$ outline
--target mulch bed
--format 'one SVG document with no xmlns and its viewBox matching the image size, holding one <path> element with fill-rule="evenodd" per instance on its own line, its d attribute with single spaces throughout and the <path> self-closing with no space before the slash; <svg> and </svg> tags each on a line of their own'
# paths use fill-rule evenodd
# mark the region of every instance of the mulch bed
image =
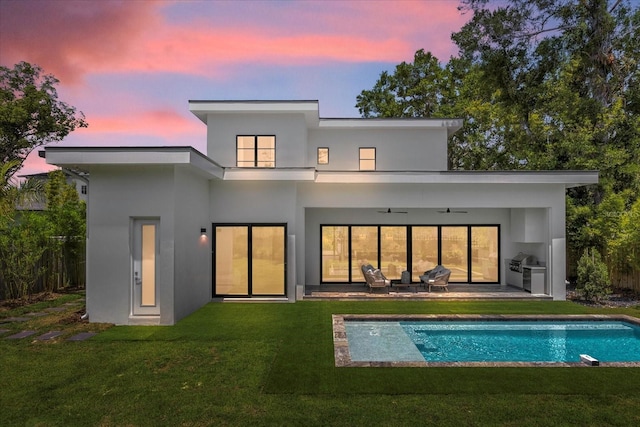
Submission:
<svg viewBox="0 0 640 427">
<path fill-rule="evenodd" d="M 581 298 L 576 290 L 572 287 L 571 289 L 567 288 L 567 300 L 583 305 L 593 307 L 599 307 L 620 308 L 633 307 L 640 304 L 640 293 L 634 291 L 634 290 L 622 288 L 623 289 L 614 289 L 610 295 L 599 302 L 595 302 L 587 301 Z"/>
</svg>

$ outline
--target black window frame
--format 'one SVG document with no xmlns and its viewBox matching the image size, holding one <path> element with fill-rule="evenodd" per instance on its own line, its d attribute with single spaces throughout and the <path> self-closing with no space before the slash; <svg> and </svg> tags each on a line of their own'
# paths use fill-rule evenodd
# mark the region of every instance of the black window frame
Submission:
<svg viewBox="0 0 640 427">
<path fill-rule="evenodd" d="M 373 171 L 377 170 L 377 151 L 376 147 L 359 147 L 359 170 L 362 171 Z M 363 169 L 362 167 L 362 163 L 363 159 L 368 161 L 373 160 L 373 164 L 374 164 L 372 169 Z M 373 159 L 369 158 L 363 158 L 362 155 L 363 150 L 373 150 Z"/>
<path fill-rule="evenodd" d="M 241 168 L 256 168 L 271 169 L 276 167 L 276 134 L 238 134 L 236 137 L 236 167 Z M 273 138 L 273 149 L 267 149 L 273 151 L 273 161 L 272 159 L 273 166 L 260 166 L 259 154 L 260 150 L 266 150 L 263 148 L 259 148 L 258 140 L 263 137 Z M 253 138 L 253 154 L 252 165 L 248 165 L 249 161 L 243 161 L 241 166 L 238 154 L 241 149 L 239 146 L 239 138 Z M 250 150 L 252 149 L 242 148 L 242 150 Z"/>
<path fill-rule="evenodd" d="M 467 248 L 467 281 L 463 282 L 455 282 L 451 281 L 450 283 L 467 283 L 472 285 L 493 284 L 501 284 L 501 278 L 500 263 L 502 250 L 501 239 L 501 224 L 488 223 L 473 224 L 469 223 L 459 224 L 384 224 L 322 223 L 320 226 L 320 234 L 319 284 L 346 284 L 359 283 L 362 281 L 358 274 L 352 277 L 351 245 L 352 235 L 351 231 L 353 227 L 377 227 L 378 229 L 377 253 L 377 260 L 371 260 L 373 266 L 379 269 L 381 260 L 381 235 L 380 230 L 382 227 L 395 226 L 400 226 L 407 227 L 407 269 L 412 272 L 412 257 L 413 253 L 412 238 L 412 227 L 437 227 L 438 240 L 437 241 L 438 264 L 442 264 L 442 227 L 466 227 L 468 240 Z M 497 282 L 473 281 L 472 266 L 472 227 L 495 227 L 497 230 Z M 347 243 L 348 265 L 347 269 L 349 276 L 347 281 L 323 281 L 323 266 L 322 227 L 336 227 L 338 226 L 347 228 L 348 239 Z M 412 281 L 416 283 L 416 278 L 412 276 Z"/>
</svg>

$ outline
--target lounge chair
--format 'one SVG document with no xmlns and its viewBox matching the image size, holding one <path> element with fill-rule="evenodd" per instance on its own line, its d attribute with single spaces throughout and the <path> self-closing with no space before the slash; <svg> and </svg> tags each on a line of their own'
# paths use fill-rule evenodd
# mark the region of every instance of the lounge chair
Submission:
<svg viewBox="0 0 640 427">
<path fill-rule="evenodd" d="M 390 280 L 387 279 L 379 269 L 375 269 L 370 265 L 363 265 L 361 268 L 366 283 L 369 287 L 369 293 L 375 288 L 379 288 L 386 289 L 389 293 L 389 287 L 391 284 Z"/>
<path fill-rule="evenodd" d="M 427 289 L 428 286 L 428 291 L 431 292 L 431 287 L 443 287 L 448 293 L 448 283 L 451 273 L 450 269 L 447 269 L 441 265 L 437 265 L 434 269 L 426 271 L 424 275 L 420 276 L 421 281 Z"/>
</svg>

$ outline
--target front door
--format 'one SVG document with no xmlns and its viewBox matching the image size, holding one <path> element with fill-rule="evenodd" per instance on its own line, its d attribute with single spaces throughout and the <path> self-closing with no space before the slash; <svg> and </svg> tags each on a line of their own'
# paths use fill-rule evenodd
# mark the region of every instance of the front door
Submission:
<svg viewBox="0 0 640 427">
<path fill-rule="evenodd" d="M 159 219 L 135 219 L 133 223 L 133 269 L 132 292 L 132 315 L 160 315 L 160 309 L 157 292 L 158 265 L 159 253 Z"/>
</svg>

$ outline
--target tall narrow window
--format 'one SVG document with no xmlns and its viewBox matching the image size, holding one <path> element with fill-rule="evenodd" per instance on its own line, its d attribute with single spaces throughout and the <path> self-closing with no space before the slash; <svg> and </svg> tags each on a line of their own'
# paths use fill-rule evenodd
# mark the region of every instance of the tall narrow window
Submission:
<svg viewBox="0 0 640 427">
<path fill-rule="evenodd" d="M 319 147 L 317 153 L 317 164 L 322 165 L 328 164 L 329 162 L 329 148 L 325 147 Z"/>
<path fill-rule="evenodd" d="M 376 148 L 359 148 L 359 170 L 376 170 Z"/>
<path fill-rule="evenodd" d="M 271 168 L 275 167 L 275 136 L 237 136 L 237 167 L 254 167 Z"/>
</svg>

